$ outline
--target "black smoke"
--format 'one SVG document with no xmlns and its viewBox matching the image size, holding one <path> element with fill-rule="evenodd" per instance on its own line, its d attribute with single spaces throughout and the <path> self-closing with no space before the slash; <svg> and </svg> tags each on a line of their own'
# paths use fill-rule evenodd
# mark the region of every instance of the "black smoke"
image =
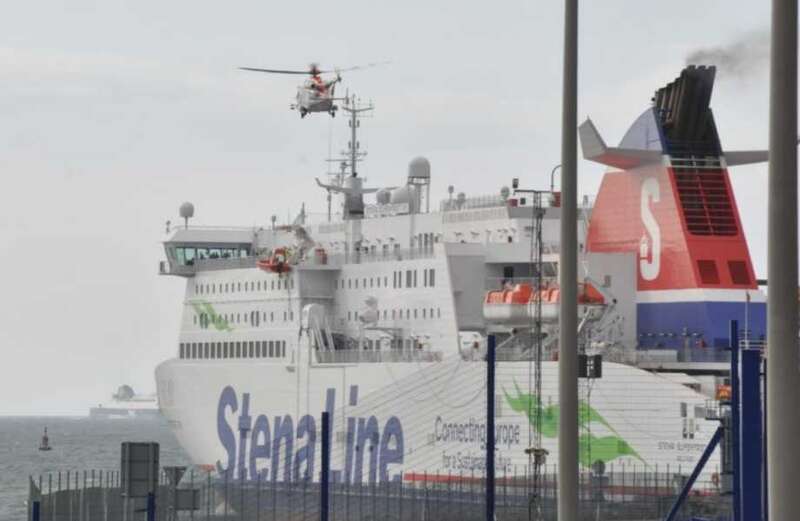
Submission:
<svg viewBox="0 0 800 521">
<path fill-rule="evenodd" d="M 686 65 L 716 65 L 719 76 L 738 77 L 746 77 L 763 69 L 769 63 L 769 31 L 764 30 L 745 33 L 739 38 L 724 46 L 695 49 L 686 56 Z"/>
</svg>

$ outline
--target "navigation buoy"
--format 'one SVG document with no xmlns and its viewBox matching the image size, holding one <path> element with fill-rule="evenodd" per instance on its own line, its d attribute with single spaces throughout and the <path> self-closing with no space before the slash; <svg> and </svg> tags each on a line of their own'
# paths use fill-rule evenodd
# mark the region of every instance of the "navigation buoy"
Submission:
<svg viewBox="0 0 800 521">
<path fill-rule="evenodd" d="M 52 449 L 49 443 L 49 438 L 47 432 L 47 428 L 45 427 L 43 436 L 42 436 L 39 448 L 40 451 L 49 451 Z"/>
</svg>

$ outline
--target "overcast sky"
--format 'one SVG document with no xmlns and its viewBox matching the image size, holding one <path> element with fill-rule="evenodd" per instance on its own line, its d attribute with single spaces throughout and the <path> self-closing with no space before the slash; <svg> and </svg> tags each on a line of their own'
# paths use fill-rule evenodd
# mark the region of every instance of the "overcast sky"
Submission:
<svg viewBox="0 0 800 521">
<path fill-rule="evenodd" d="M 313 178 L 324 173 L 329 146 L 337 151 L 346 141 L 344 121 L 317 115 L 303 120 L 288 110 L 297 79 L 237 71 L 238 66 L 302 68 L 312 61 L 340 67 L 391 59 L 391 65 L 345 75 L 344 86 L 375 102 L 375 117 L 362 124 L 362 144 L 370 153 L 362 171 L 373 185 L 397 184 L 412 157 L 423 154 L 431 160 L 434 196 L 444 198 L 449 184 L 470 195 L 495 193 L 517 175 L 526 186 L 547 187 L 549 170 L 560 161 L 560 117 L 562 2 L 408 0 L 401 2 L 352 1 L 260 2 L 46 0 L 9 4 L 0 18 L 0 381 L 0 414 L 83 413 L 126 381 L 141 391 L 154 391 L 153 370 L 158 362 L 175 355 L 184 279 L 157 276 L 165 220 L 177 220 L 178 205 L 186 199 L 196 204 L 196 223 L 249 225 L 298 211 L 301 202 L 324 212 L 324 194 L 314 188 Z M 582 1 L 579 117 L 590 115 L 609 143 L 617 143 L 632 120 L 647 107 L 653 91 L 677 76 L 689 56 L 701 49 L 728 48 L 748 59 L 737 63 L 718 53 L 721 67 L 712 102 L 724 148 L 730 149 L 767 147 L 767 36 L 769 3 L 739 0 L 647 2 L 636 0 Z M 765 276 L 766 165 L 733 170 L 733 184 L 758 275 Z M 603 168 L 580 160 L 579 190 L 595 194 Z"/>
</svg>

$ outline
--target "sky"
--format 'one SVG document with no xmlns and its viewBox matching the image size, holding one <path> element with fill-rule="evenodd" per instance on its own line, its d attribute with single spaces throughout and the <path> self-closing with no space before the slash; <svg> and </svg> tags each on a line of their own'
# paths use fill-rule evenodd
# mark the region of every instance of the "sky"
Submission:
<svg viewBox="0 0 800 521">
<path fill-rule="evenodd" d="M 397 185 L 412 158 L 422 154 L 431 161 L 434 199 L 445 198 L 448 184 L 469 195 L 496 193 L 515 176 L 526 186 L 547 188 L 551 168 L 560 162 L 562 2 L 411 0 L 390 3 L 352 0 L 292 2 L 128 1 L 42 0 L 6 6 L 0 27 L 0 414 L 86 414 L 88 407 L 104 400 L 123 382 L 142 392 L 155 391 L 153 372 L 158 363 L 175 355 L 185 279 L 157 276 L 166 220 L 178 221 L 178 206 L 184 201 L 195 203 L 195 224 L 250 225 L 296 214 L 303 202 L 314 211 L 325 211 L 324 193 L 314 187 L 313 178 L 326 173 L 325 157 L 346 145 L 346 122 L 319 114 L 302 120 L 290 109 L 297 78 L 242 72 L 237 67 L 305 68 L 310 62 L 336 68 L 387 60 L 392 63 L 344 75 L 343 87 L 375 103 L 374 117 L 362 123 L 361 144 L 369 153 L 361 171 L 371 185 Z M 591 117 L 607 141 L 616 144 L 632 121 L 647 107 L 654 91 L 676 77 L 689 57 L 721 62 L 712 102 L 723 147 L 730 150 L 767 147 L 769 3 L 723 0 L 653 2 L 606 0 L 580 3 L 579 118 Z M 766 164 L 733 169 L 732 182 L 758 277 L 766 277 Z M 595 195 L 604 168 L 579 160 L 579 193 Z"/>
</svg>

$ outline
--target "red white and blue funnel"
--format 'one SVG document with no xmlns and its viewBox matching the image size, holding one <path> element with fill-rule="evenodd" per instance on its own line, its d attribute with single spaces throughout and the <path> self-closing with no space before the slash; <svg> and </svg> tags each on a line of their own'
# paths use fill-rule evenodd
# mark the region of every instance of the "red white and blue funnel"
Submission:
<svg viewBox="0 0 800 521">
<path fill-rule="evenodd" d="M 687 67 L 678 79 L 656 92 L 652 105 L 632 125 L 617 148 L 607 147 L 590 120 L 579 128 L 585 159 L 608 165 L 594 207 L 587 237 L 587 252 L 633 252 L 637 257 L 637 333 L 639 348 L 727 347 L 729 321 L 736 319 L 752 340 L 762 340 L 766 332 L 766 299 L 758 287 L 728 174 L 728 166 L 766 161 L 766 151 L 726 152 L 722 150 L 709 104 L 715 73 L 714 67 Z"/>
</svg>

